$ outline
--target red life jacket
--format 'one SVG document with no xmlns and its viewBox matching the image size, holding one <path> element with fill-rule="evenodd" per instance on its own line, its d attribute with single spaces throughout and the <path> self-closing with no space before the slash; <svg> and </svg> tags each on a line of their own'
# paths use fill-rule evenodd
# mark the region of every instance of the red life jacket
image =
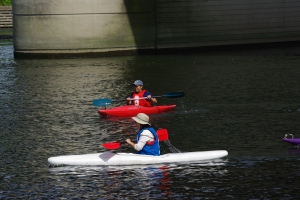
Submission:
<svg viewBox="0 0 300 200">
<path fill-rule="evenodd" d="M 131 93 L 132 99 L 136 99 L 134 100 L 132 100 L 132 101 L 135 106 L 141 106 L 150 107 L 152 106 L 149 100 L 145 99 L 139 99 L 137 98 L 142 98 L 144 97 L 144 93 L 148 90 L 142 90 L 141 92 L 137 94 L 138 93 L 133 92 L 132 95 Z"/>
</svg>

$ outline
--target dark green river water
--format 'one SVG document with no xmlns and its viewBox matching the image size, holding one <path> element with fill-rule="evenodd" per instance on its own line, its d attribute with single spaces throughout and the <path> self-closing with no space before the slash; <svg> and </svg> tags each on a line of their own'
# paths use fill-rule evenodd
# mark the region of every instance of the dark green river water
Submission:
<svg viewBox="0 0 300 200">
<path fill-rule="evenodd" d="M 89 59 L 35 60 L 14 60 L 12 45 L 0 46 L 0 120 L 0 199 L 299 199 L 300 171 L 300 149 L 281 140 L 288 133 L 300 138 L 300 48 L 283 48 L 256 50 L 226 51 L 192 54 L 141 56 Z M 227 150 L 229 154 L 227 158 L 213 162 L 121 167 L 81 166 L 49 167 L 47 161 L 50 156 L 93 153 L 106 151 L 100 144 L 108 141 L 124 140 L 128 137 L 135 137 L 136 126 L 131 119 L 100 118 L 97 112 L 99 108 L 92 105 L 92 101 L 98 98 L 125 99 L 133 89 L 131 85 L 135 79 L 141 79 L 152 94 L 158 96 L 169 92 L 184 91 L 185 97 L 176 99 L 158 98 L 158 104 L 177 104 L 176 109 L 172 112 L 151 116 L 151 122 L 157 127 L 168 128 L 170 142 L 174 147 L 183 152 L 214 150 Z M 161 143 L 161 153 L 171 153 L 167 144 Z M 123 145 L 118 152 L 133 152 L 130 147 Z M 120 101 L 113 106 L 121 105 Z"/>
</svg>

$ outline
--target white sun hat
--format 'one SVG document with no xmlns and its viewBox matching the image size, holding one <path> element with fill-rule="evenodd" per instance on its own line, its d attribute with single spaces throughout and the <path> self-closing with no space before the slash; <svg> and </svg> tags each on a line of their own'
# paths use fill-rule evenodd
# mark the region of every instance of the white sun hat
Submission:
<svg viewBox="0 0 300 200">
<path fill-rule="evenodd" d="M 148 124 L 151 126 L 150 122 L 149 124 L 149 118 L 148 115 L 147 115 L 143 113 L 140 113 L 136 116 L 131 118 L 134 120 L 138 123 L 141 124 Z"/>
</svg>

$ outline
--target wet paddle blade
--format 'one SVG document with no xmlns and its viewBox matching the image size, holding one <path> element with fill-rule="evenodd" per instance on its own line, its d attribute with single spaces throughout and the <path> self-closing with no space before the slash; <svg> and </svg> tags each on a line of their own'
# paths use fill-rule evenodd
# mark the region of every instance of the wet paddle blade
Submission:
<svg viewBox="0 0 300 200">
<path fill-rule="evenodd" d="M 102 144 L 103 147 L 107 149 L 114 150 L 120 148 L 121 142 L 110 142 Z"/>
<path fill-rule="evenodd" d="M 96 99 L 93 101 L 93 105 L 96 106 L 107 106 L 109 104 L 113 103 L 114 101 L 110 99 L 106 98 L 101 98 L 103 99 Z"/>
</svg>

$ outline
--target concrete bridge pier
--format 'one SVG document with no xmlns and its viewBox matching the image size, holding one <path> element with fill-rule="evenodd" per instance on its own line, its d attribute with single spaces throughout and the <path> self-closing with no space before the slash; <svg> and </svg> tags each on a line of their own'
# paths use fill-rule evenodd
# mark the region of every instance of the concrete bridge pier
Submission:
<svg viewBox="0 0 300 200">
<path fill-rule="evenodd" d="M 153 53 L 155 46 L 155 0 L 46 0 L 13 0 L 14 44 L 14 51 L 15 57 L 58 57 L 87 56 L 97 56 L 120 55 L 136 53 L 141 51 Z"/>
</svg>

